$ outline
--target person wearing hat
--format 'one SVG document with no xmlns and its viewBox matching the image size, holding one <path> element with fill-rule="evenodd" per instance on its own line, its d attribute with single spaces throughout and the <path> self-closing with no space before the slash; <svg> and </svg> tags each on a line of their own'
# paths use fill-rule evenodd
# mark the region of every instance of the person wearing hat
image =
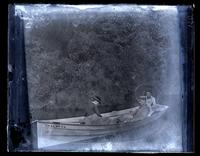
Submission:
<svg viewBox="0 0 200 156">
<path fill-rule="evenodd" d="M 146 91 L 146 95 L 144 96 L 140 96 L 141 99 L 144 99 L 144 101 L 141 101 L 141 104 L 144 104 L 142 103 L 146 104 L 147 108 L 148 106 L 149 111 L 148 116 L 151 116 L 153 113 L 152 106 L 156 105 L 156 102 L 155 97 L 152 96 L 150 91 Z"/>
<path fill-rule="evenodd" d="M 81 125 L 82 124 L 86 124 L 91 118 L 88 118 L 92 111 L 92 114 L 96 114 L 98 117 L 102 117 L 102 116 L 99 111 L 98 107 L 101 103 L 101 99 L 97 96 L 93 96 L 95 97 L 90 98 L 91 105 L 87 107 L 86 112 L 83 119 L 80 120 Z"/>
<path fill-rule="evenodd" d="M 100 117 L 102 117 L 102 116 L 99 111 L 98 107 L 101 103 L 101 99 L 97 96 L 95 96 L 91 98 L 91 102 L 93 105 L 92 109 L 95 114 Z"/>
</svg>

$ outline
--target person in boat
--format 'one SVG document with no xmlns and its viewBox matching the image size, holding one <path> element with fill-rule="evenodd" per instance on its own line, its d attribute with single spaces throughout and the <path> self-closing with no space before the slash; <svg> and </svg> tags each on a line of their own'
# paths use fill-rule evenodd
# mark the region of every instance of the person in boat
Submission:
<svg viewBox="0 0 200 156">
<path fill-rule="evenodd" d="M 88 109 L 85 114 L 84 117 L 84 119 L 80 121 L 81 124 L 85 124 L 88 117 L 89 116 L 91 115 L 91 111 L 93 115 L 94 114 L 95 114 L 99 117 L 102 117 L 102 115 L 101 115 L 99 110 L 98 107 L 101 103 L 101 99 L 97 96 L 95 96 L 90 99 L 92 105 L 88 107 Z"/>
<path fill-rule="evenodd" d="M 91 98 L 91 102 L 93 105 L 92 106 L 93 114 L 94 112 L 97 116 L 102 117 L 102 116 L 99 111 L 98 106 L 101 105 L 101 100 L 98 96 L 94 96 L 96 97 Z"/>
<path fill-rule="evenodd" d="M 148 116 L 151 116 L 153 113 L 152 106 L 156 105 L 156 102 L 155 97 L 152 96 L 151 92 L 147 91 L 145 96 L 140 96 L 141 100 L 142 99 L 140 103 L 143 104 L 144 104 L 148 107 L 149 111 Z"/>
</svg>

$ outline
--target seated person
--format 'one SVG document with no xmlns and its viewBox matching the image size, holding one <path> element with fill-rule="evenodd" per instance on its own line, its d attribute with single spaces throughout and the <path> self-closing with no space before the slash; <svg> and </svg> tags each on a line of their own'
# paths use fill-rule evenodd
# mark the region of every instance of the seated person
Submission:
<svg viewBox="0 0 200 156">
<path fill-rule="evenodd" d="M 92 120 L 90 119 L 95 117 L 95 118 L 97 117 L 93 115 L 97 115 L 98 117 L 102 117 L 102 116 L 99 111 L 98 107 L 101 103 L 101 99 L 97 96 L 95 96 L 90 99 L 91 103 L 90 104 L 88 107 L 88 112 L 86 112 L 84 116 L 85 116 L 85 118 L 81 120 L 80 121 L 81 124 L 85 124 L 87 120 L 89 123 L 89 120 Z"/>
<path fill-rule="evenodd" d="M 98 97 L 96 96 L 91 99 L 91 103 L 93 104 L 92 111 L 93 109 L 93 114 L 94 112 L 97 116 L 102 117 L 102 116 L 99 112 L 98 106 L 101 104 L 101 99 Z"/>
<path fill-rule="evenodd" d="M 145 96 L 140 96 L 141 100 L 138 102 L 143 105 L 145 104 L 149 109 L 148 117 L 149 115 L 150 117 L 153 113 L 152 106 L 156 105 L 155 97 L 154 97 L 150 94 L 152 93 L 147 91 Z"/>
</svg>

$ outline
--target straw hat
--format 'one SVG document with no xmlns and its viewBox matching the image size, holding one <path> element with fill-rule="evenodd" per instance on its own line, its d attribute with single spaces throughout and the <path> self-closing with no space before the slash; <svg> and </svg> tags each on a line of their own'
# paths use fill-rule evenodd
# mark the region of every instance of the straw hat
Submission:
<svg viewBox="0 0 200 156">
<path fill-rule="evenodd" d="M 98 101 L 101 105 L 101 101 L 100 97 L 96 96 L 95 96 L 90 99 L 93 101 Z"/>
</svg>

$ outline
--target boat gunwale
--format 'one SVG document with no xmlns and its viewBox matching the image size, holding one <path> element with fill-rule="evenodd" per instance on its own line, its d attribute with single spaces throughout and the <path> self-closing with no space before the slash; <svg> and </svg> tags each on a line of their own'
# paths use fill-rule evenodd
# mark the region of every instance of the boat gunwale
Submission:
<svg viewBox="0 0 200 156">
<path fill-rule="evenodd" d="M 103 113 L 101 114 L 106 116 L 104 117 L 110 117 L 117 116 L 120 114 L 116 115 L 112 115 L 108 116 L 107 115 L 112 113 L 113 112 L 117 112 L 121 114 L 122 113 L 123 114 L 125 114 L 121 112 L 130 111 L 134 109 L 136 110 L 139 109 L 140 106 L 137 106 L 135 107 L 130 108 L 117 111 L 107 112 L 108 113 Z M 61 119 L 57 119 L 44 120 L 35 120 L 30 123 L 41 122 L 49 122 L 47 121 L 52 122 L 52 120 L 53 120 L 53 122 L 56 120 L 63 120 L 63 118 Z M 74 118 L 72 119 L 81 119 L 85 117 L 83 116 L 77 116 L 79 117 L 65 118 L 66 120 Z"/>
<path fill-rule="evenodd" d="M 52 122 L 48 121 L 50 122 L 42 121 L 38 121 L 36 122 L 46 124 L 57 125 L 64 125 L 69 126 L 67 125 L 72 126 L 91 127 L 97 126 L 100 127 L 122 127 L 124 125 L 126 126 L 134 123 L 135 124 L 146 121 L 146 120 L 150 120 L 154 118 L 152 117 L 157 117 L 157 116 L 159 117 L 160 115 L 165 113 L 166 111 L 167 110 L 159 112 L 154 112 L 154 114 L 153 115 L 149 117 L 145 117 L 144 119 L 135 121 L 127 122 L 123 122 L 120 124 L 108 124 L 104 125 L 106 124 L 97 125 L 91 124 L 93 125 L 76 124 L 68 123 L 60 123 Z M 54 128 L 63 128 L 61 127 L 51 127 Z"/>
</svg>

